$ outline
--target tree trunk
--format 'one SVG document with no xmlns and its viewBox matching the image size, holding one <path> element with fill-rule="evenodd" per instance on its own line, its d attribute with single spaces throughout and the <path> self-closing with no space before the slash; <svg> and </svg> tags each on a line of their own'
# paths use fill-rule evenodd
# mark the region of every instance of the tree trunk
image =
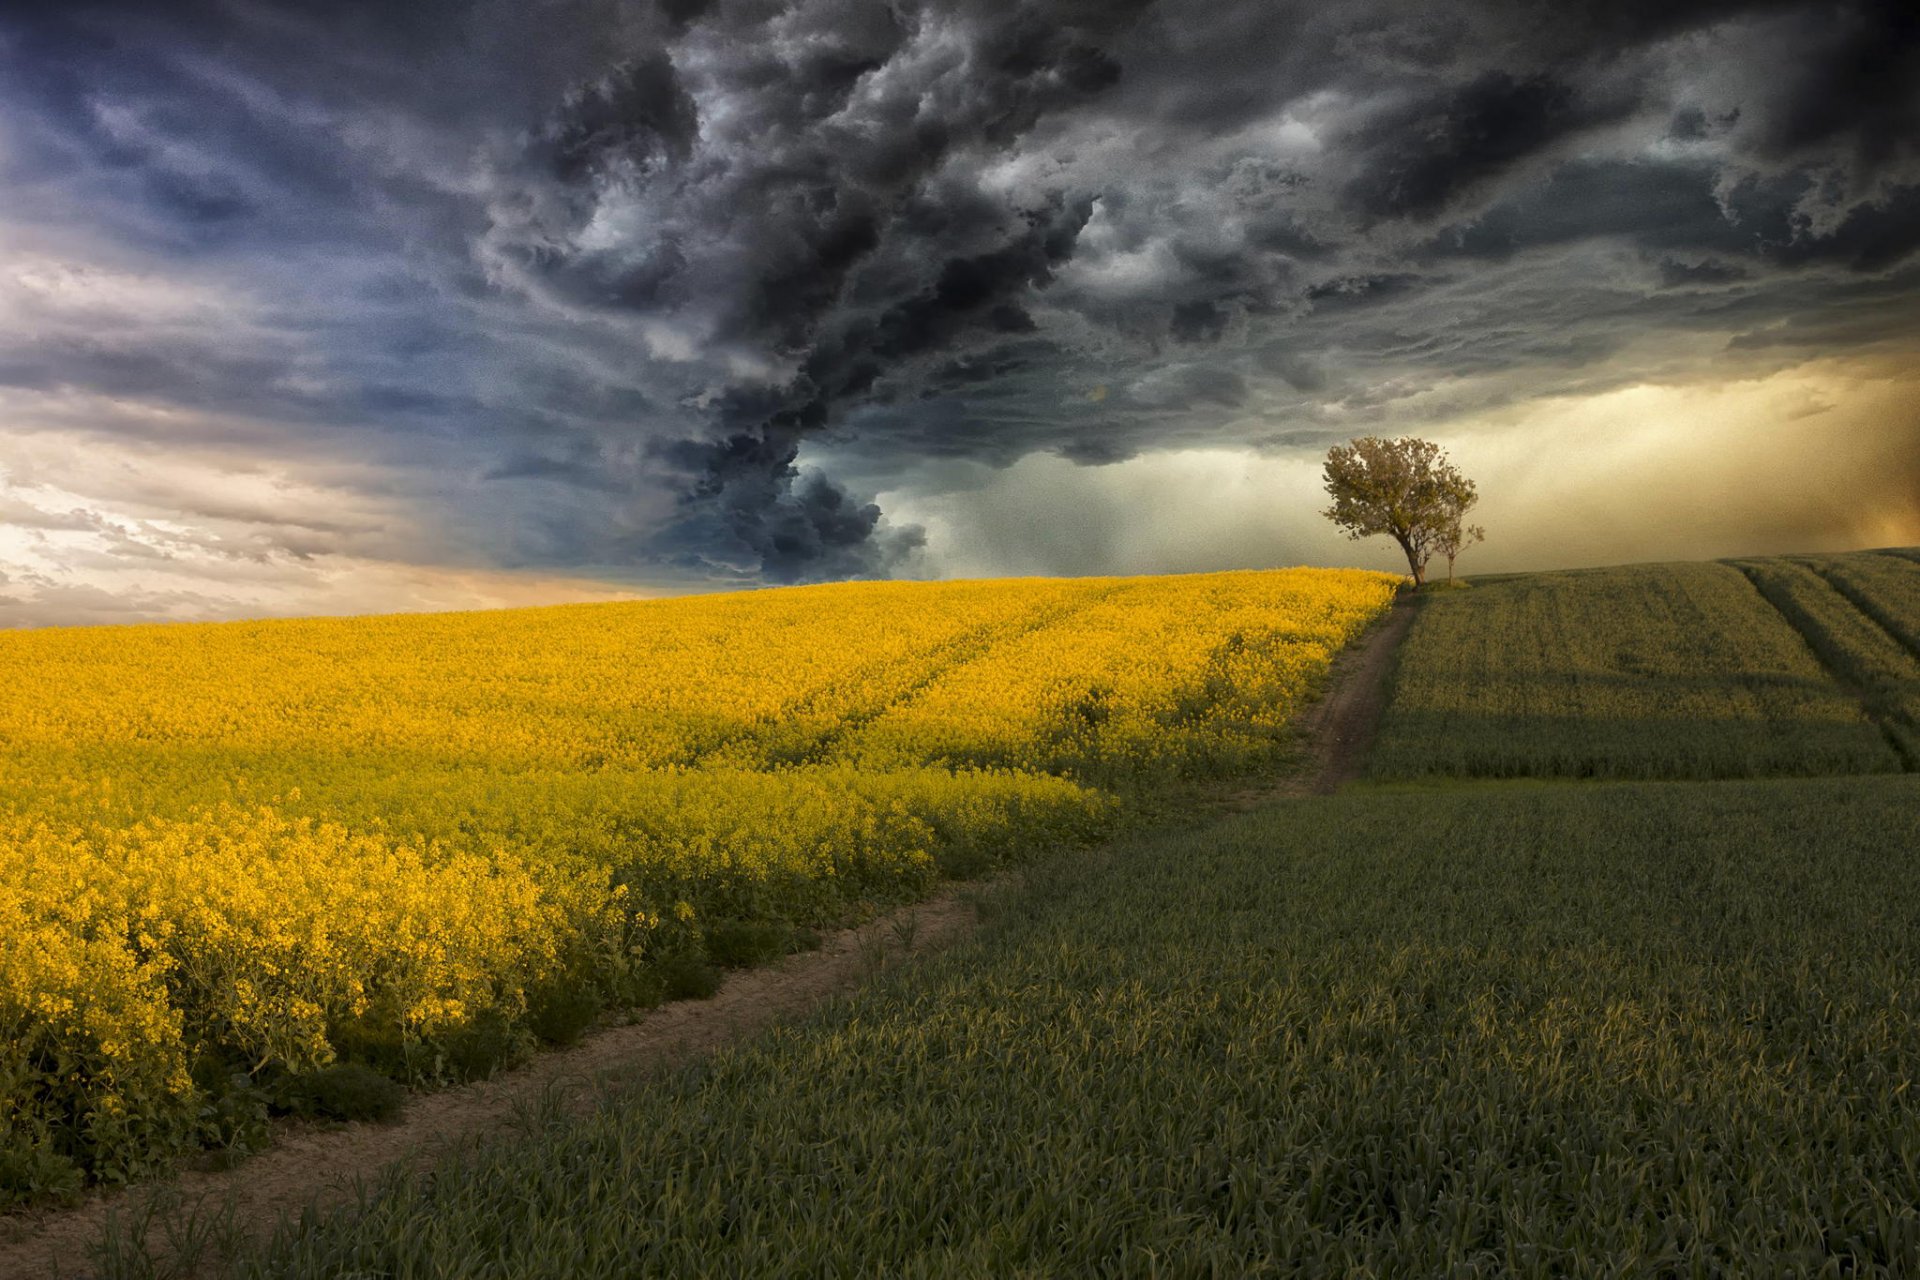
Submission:
<svg viewBox="0 0 1920 1280">
<path fill-rule="evenodd" d="M 1425 564 L 1417 555 L 1413 546 L 1406 540 L 1396 539 L 1400 544 L 1409 561 L 1410 570 L 1416 591 L 1425 585 Z"/>
</svg>

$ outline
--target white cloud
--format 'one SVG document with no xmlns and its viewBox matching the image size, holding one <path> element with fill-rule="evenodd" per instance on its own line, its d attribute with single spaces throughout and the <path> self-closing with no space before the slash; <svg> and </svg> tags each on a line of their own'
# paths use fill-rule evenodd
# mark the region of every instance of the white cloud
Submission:
<svg viewBox="0 0 1920 1280">
<path fill-rule="evenodd" d="M 0 324 L 10 327 L 31 323 L 64 322 L 97 324 L 103 322 L 154 324 L 202 323 L 231 316 L 246 307 L 246 300 L 229 290 L 174 273 L 165 275 L 119 269 L 109 265 L 50 254 L 20 253 L 0 260 Z"/>
</svg>

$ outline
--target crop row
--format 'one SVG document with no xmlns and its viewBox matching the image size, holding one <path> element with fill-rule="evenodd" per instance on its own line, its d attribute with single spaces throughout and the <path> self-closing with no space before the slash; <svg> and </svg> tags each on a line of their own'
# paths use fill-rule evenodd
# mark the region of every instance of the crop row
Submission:
<svg viewBox="0 0 1920 1280">
<path fill-rule="evenodd" d="M 1920 631 L 1919 566 L 1898 557 L 1873 554 L 1813 560 L 1661 565 L 1543 574 L 1491 581 L 1427 600 L 1402 651 L 1393 696 L 1370 766 L 1372 776 L 1705 778 L 1898 771 L 1912 738 L 1903 727 L 1889 736 L 1881 726 L 1912 709 L 1913 657 L 1896 630 Z"/>
<path fill-rule="evenodd" d="M 1837 562 L 1818 558 L 1739 562 L 1760 592 L 1798 629 L 1816 654 L 1855 690 L 1909 766 L 1920 765 L 1920 650 L 1910 639 L 1920 627 L 1920 567 L 1900 559 L 1876 556 L 1864 571 L 1857 562 L 1864 557 L 1848 557 Z"/>
</svg>

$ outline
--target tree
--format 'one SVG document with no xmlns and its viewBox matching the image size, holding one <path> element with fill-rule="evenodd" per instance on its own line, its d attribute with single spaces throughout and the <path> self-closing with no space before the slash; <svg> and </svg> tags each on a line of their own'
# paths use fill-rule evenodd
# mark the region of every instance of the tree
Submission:
<svg viewBox="0 0 1920 1280">
<path fill-rule="evenodd" d="M 1450 577 L 1452 563 L 1464 546 L 1485 536 L 1478 527 L 1464 525 L 1464 516 L 1478 499 L 1474 484 L 1453 467 L 1437 444 L 1409 436 L 1391 440 L 1368 436 L 1330 449 L 1324 468 L 1325 489 L 1334 502 L 1322 513 L 1355 539 L 1384 534 L 1393 538 L 1405 553 L 1416 588 L 1425 584 L 1427 563 L 1436 549 L 1448 557 Z"/>
<path fill-rule="evenodd" d="M 1453 581 L 1455 560 L 1465 547 L 1484 540 L 1485 532 L 1483 526 L 1463 524 L 1465 512 L 1478 497 L 1469 490 L 1464 502 L 1451 502 L 1446 523 L 1433 542 L 1433 549 L 1447 559 L 1449 584 Z"/>
</svg>

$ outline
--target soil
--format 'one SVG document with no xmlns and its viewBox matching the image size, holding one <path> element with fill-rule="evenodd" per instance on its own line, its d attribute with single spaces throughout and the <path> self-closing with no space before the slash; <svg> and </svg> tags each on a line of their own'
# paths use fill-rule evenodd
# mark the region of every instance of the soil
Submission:
<svg viewBox="0 0 1920 1280">
<path fill-rule="evenodd" d="M 1314 794 L 1329 794 L 1360 777 L 1388 698 L 1388 679 L 1398 649 L 1412 623 L 1416 606 L 1404 595 L 1361 642 L 1335 657 L 1327 695 L 1304 712 L 1300 728 L 1313 763 L 1305 772 Z"/>
<path fill-rule="evenodd" d="M 180 1172 L 156 1187 L 93 1192 L 77 1207 L 31 1211 L 0 1217 L 0 1278 L 7 1280 L 82 1280 L 95 1274 L 89 1257 L 114 1214 L 124 1221 L 153 1213 L 152 1241 L 226 1215 L 240 1232 L 265 1234 L 284 1216 L 351 1198 L 355 1186 L 397 1162 L 420 1165 L 469 1138 L 508 1128 L 533 1108 L 551 1104 L 571 1109 L 587 1108 L 608 1089 L 744 1039 L 778 1021 L 799 1015 L 911 954 L 951 944 L 974 929 L 979 886 L 955 885 L 932 897 L 824 939 L 822 946 L 763 967 L 732 972 L 712 999 L 667 1004 L 630 1023 L 591 1031 L 575 1046 L 541 1055 L 528 1065 L 485 1082 L 412 1097 L 397 1123 L 280 1124 L 269 1149 L 228 1170 Z M 1249 808 L 1281 796 L 1329 793 L 1360 775 L 1386 698 L 1386 677 L 1414 610 L 1405 599 L 1333 663 L 1327 694 L 1303 713 L 1299 726 L 1307 757 L 1298 771 L 1227 798 L 1230 807 Z"/>
<path fill-rule="evenodd" d="M 1299 767 L 1288 774 L 1233 794 L 1227 803 L 1236 808 L 1252 808 L 1278 797 L 1331 793 L 1360 777 L 1388 697 L 1388 680 L 1397 650 L 1413 621 L 1415 605 L 1405 594 L 1360 640 L 1337 655 L 1329 673 L 1327 694 L 1304 710 L 1296 725 L 1305 755 Z"/>
<path fill-rule="evenodd" d="M 713 998 L 674 1002 L 645 1013 L 638 1022 L 592 1030 L 575 1046 L 541 1055 L 522 1068 L 473 1085 L 412 1096 L 397 1123 L 320 1124 L 289 1122 L 278 1126 L 269 1149 L 226 1171 L 181 1171 L 160 1187 L 94 1192 L 78 1207 L 0 1217 L 0 1278 L 79 1280 L 94 1275 L 88 1256 L 114 1213 L 125 1222 L 149 1209 L 148 1198 L 159 1194 L 160 1213 L 185 1221 L 197 1212 L 203 1221 L 228 1212 L 241 1229 L 266 1234 L 282 1214 L 296 1214 L 308 1204 L 330 1205 L 352 1196 L 355 1181 L 365 1181 L 396 1161 L 423 1164 L 463 1139 L 508 1127 L 531 1108 L 551 1103 L 585 1110 L 606 1090 L 747 1037 L 786 1016 L 805 1011 L 915 952 L 948 945 L 973 929 L 978 886 L 957 885 L 919 902 L 825 938 L 821 946 L 766 966 L 730 972 Z M 156 1242 L 166 1238 L 164 1222 L 149 1233 Z"/>
</svg>

